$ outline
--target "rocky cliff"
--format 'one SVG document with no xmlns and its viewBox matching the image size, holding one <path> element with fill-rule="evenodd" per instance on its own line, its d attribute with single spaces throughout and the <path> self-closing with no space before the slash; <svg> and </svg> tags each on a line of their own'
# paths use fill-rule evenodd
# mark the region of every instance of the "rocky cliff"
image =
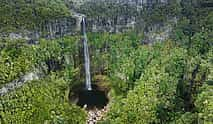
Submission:
<svg viewBox="0 0 213 124">
<path fill-rule="evenodd" d="M 87 16 L 87 20 L 88 30 L 94 32 L 121 32 L 134 29 L 137 28 L 141 30 L 141 29 L 145 28 L 144 18 L 146 18 L 152 14 L 150 13 L 154 13 L 155 9 L 155 8 L 167 6 L 170 3 L 166 0 L 91 0 L 85 2 L 78 7 L 74 7 L 74 10 Z"/>
<path fill-rule="evenodd" d="M 55 38 L 62 37 L 66 35 L 72 35 L 80 31 L 78 27 L 77 26 L 77 21 L 78 19 L 74 17 L 65 17 L 67 18 L 63 18 L 52 20 L 50 20 L 46 21 L 34 30 L 26 30 L 28 29 L 23 30 L 20 32 L 16 32 L 6 33 L 2 32 L 1 35 L 1 37 L 8 37 L 11 39 L 18 39 L 22 38 L 27 40 L 31 42 L 31 41 L 33 42 L 39 39 L 39 38 L 43 38 L 50 39 Z"/>
<path fill-rule="evenodd" d="M 35 41 L 39 38 L 48 38 L 48 39 L 60 37 L 67 35 L 77 34 L 80 30 L 80 22 L 83 15 L 87 17 L 87 27 L 89 31 L 94 32 L 111 32 L 115 33 L 118 32 L 122 32 L 138 28 L 141 30 L 144 28 L 144 21 L 143 17 L 145 12 L 150 11 L 157 6 L 165 6 L 169 2 L 166 0 L 79 0 L 81 1 L 73 0 L 63 0 L 66 5 L 71 11 L 72 14 L 69 16 L 63 16 L 55 18 L 46 19 L 40 23 L 32 30 L 24 29 L 18 32 L 14 32 L 10 33 L 1 32 L 1 37 L 8 37 L 8 36 L 12 39 L 22 38 L 26 39 L 30 41 Z M 80 12 L 82 14 L 76 14 Z"/>
</svg>

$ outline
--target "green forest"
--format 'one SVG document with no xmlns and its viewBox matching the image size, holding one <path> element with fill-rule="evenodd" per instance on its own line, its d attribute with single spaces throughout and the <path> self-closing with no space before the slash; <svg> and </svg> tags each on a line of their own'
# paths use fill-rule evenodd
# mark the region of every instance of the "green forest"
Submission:
<svg viewBox="0 0 213 124">
<path fill-rule="evenodd" d="M 213 0 L 167 0 L 167 2 L 162 2 L 162 0 L 148 0 L 140 4 L 139 0 L 133 0 L 129 3 L 124 0 L 104 0 L 9 0 L 0 0 L 0 124 L 213 124 Z M 77 30 L 78 19 L 75 13 L 81 13 L 79 25 L 82 26 Z M 69 28 L 76 27 L 76 31 L 69 32 Z M 70 26 L 69 20 L 75 20 L 73 26 Z M 134 28 L 129 28 L 128 23 L 134 24 Z M 33 36 L 34 32 L 38 32 L 39 36 Z M 87 89 L 88 81 L 92 89 Z M 103 98 L 107 99 L 103 104 Z"/>
</svg>

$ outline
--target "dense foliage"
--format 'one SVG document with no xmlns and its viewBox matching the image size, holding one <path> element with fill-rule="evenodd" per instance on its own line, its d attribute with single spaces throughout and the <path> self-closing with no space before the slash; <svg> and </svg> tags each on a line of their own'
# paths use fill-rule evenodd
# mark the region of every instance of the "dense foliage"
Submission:
<svg viewBox="0 0 213 124">
<path fill-rule="evenodd" d="M 73 105 L 70 105 L 66 97 L 66 91 L 69 85 L 62 79 L 58 78 L 56 74 L 52 74 L 51 76 L 39 81 L 34 81 L 11 93 L 5 96 L 0 98 L 1 99 L 0 106 L 1 119 L 1 123 L 5 124 L 12 123 L 20 124 L 27 123 L 34 123 L 32 124 L 45 123 L 49 124 L 56 123 L 73 124 L 75 123 L 84 124 L 86 115 L 85 114 L 80 108 Z"/>
<path fill-rule="evenodd" d="M 70 16 L 70 13 L 67 7 L 63 1 L 59 0 L 48 0 L 50 1 L 42 0 L 2 0 L 0 3 L 0 28 L 0 32 L 7 32 L 20 31 L 20 29 L 24 30 L 25 29 L 36 29 L 46 22 L 46 21 L 59 18 Z"/>
<path fill-rule="evenodd" d="M 115 34 L 105 33 L 88 33 L 89 48 L 92 78 L 98 75 L 103 75 L 108 78 L 107 84 L 110 88 L 109 96 L 110 96 L 109 110 L 106 116 L 100 123 L 103 124 L 212 124 L 213 120 L 213 42 L 213 22 L 213 17 L 212 8 L 207 6 L 208 0 L 203 1 L 199 0 L 194 1 L 190 0 L 183 1 L 171 0 L 167 6 L 161 5 L 154 5 L 152 8 L 140 9 L 130 5 L 123 5 L 110 2 L 87 2 L 81 5 L 82 8 L 75 8 L 79 11 L 86 14 L 89 18 L 98 19 L 111 19 L 136 17 L 138 24 L 142 23 L 147 27 L 157 24 L 161 26 L 170 19 L 175 19 L 175 24 L 169 38 L 163 42 L 144 43 L 145 38 L 143 33 L 136 31 Z M 70 36 L 52 40 L 39 39 L 38 44 L 31 44 L 24 40 L 18 40 L 0 39 L 0 87 L 36 69 L 44 73 L 40 79 L 28 82 L 21 87 L 0 97 L 0 124 L 6 124 L 13 123 L 18 124 L 29 123 L 38 124 L 42 123 L 49 124 L 84 124 L 86 121 L 86 111 L 69 102 L 68 97 L 71 89 L 75 86 L 84 82 L 84 64 L 81 37 L 77 36 Z M 21 28 L 26 29 L 33 29 L 48 20 L 69 16 L 68 3 L 73 1 L 49 0 L 51 1 L 39 0 L 36 1 L 18 0 L 13 1 L 7 0 L 1 2 L 0 17 L 0 28 L 0 32 Z M 137 30 L 143 31 L 139 25 Z"/>
<path fill-rule="evenodd" d="M 79 123 L 84 124 L 86 116 L 84 112 L 79 108 L 75 106 L 70 104 L 68 97 L 69 88 L 73 86 L 73 80 L 76 75 L 76 71 L 80 66 L 74 67 L 74 59 L 71 55 L 77 52 L 79 37 L 65 37 L 62 39 L 57 39 L 53 41 L 41 40 L 38 45 L 30 45 L 23 41 L 5 42 L 4 46 L 1 52 L 2 53 L 1 74 L 2 79 L 1 85 L 7 83 L 12 80 L 24 74 L 28 71 L 33 71 L 33 68 L 39 68 L 46 75 L 50 75 L 46 77 L 46 78 L 30 82 L 19 89 L 1 97 L 0 108 L 0 115 L 1 123 L 5 124 L 12 123 L 16 123 L 20 124 L 25 123 L 68 123 L 66 124 L 75 123 Z"/>
<path fill-rule="evenodd" d="M 1 50 L 0 51 L 0 88 L 1 86 L 1 85 L 9 82 L 21 75 L 27 71 L 29 71 L 30 68 L 32 68 L 31 64 L 35 63 L 33 59 L 33 55 L 31 51 L 32 49 L 32 47 L 28 46 L 20 40 L 16 41 L 1 40 L 0 43 Z"/>
<path fill-rule="evenodd" d="M 50 71 L 54 71 L 64 67 L 64 61 L 65 56 L 70 55 L 68 56 L 78 53 L 77 47 L 79 39 L 78 35 L 75 37 L 65 37 L 62 39 L 57 39 L 51 42 L 47 40 L 41 39 L 39 45 L 30 45 L 24 40 L 16 40 L 10 41 L 12 40 L 2 39 L 0 42 L 0 47 L 2 48 L 0 51 L 0 73 L 0 88 L 2 84 L 8 83 L 13 80 L 22 76 L 28 72 L 32 71 L 37 68 L 41 69 L 43 69 L 39 71 L 44 71 L 44 73 L 49 73 Z M 72 58 L 68 57 L 69 61 L 72 61 L 69 63 L 74 63 L 74 58 Z M 71 52 L 72 54 L 69 53 Z"/>
</svg>

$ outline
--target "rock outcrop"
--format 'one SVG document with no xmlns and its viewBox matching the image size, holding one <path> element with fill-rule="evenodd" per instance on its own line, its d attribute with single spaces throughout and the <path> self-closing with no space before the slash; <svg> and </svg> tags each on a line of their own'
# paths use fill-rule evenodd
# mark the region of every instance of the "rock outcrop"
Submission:
<svg viewBox="0 0 213 124">
<path fill-rule="evenodd" d="M 21 32 L 17 33 L 11 33 L 7 34 L 1 33 L 1 37 L 9 37 L 11 39 L 24 39 L 29 41 L 33 40 L 34 41 L 38 40 L 39 38 L 43 38 L 50 39 L 60 37 L 67 35 L 70 35 L 75 33 L 79 31 L 78 27 L 77 26 L 77 19 L 74 17 L 70 17 L 68 18 L 64 18 L 52 20 L 46 21 L 42 24 L 41 23 L 39 28 L 38 26 L 37 29 L 32 31 L 28 30 L 22 30 Z"/>
</svg>

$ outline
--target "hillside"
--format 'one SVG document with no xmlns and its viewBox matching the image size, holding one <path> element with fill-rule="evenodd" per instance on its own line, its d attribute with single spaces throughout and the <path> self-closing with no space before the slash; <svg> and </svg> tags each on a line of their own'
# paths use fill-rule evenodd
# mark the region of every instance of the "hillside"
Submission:
<svg viewBox="0 0 213 124">
<path fill-rule="evenodd" d="M 0 2 L 0 124 L 212 124 L 213 120 L 213 13 L 213 8 L 211 0 L 93 0 L 4 0 Z"/>
</svg>

